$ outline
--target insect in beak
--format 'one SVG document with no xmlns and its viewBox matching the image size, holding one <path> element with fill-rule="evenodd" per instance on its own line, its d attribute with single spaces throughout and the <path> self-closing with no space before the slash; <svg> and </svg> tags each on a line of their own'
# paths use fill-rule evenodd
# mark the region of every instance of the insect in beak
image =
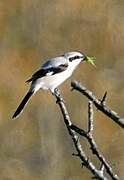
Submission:
<svg viewBox="0 0 124 180">
<path fill-rule="evenodd" d="M 83 60 L 90 63 L 91 64 L 96 67 L 95 63 L 94 63 L 96 59 L 97 58 L 93 57 L 85 56 L 85 58 Z"/>
</svg>

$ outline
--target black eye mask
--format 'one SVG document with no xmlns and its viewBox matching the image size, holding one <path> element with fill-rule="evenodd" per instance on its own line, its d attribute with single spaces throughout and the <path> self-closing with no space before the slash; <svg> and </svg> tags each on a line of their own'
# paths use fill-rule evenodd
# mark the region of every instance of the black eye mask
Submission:
<svg viewBox="0 0 124 180">
<path fill-rule="evenodd" d="M 80 59 L 84 57 L 81 56 L 73 56 L 75 57 L 70 57 L 69 60 L 71 62 L 77 59 Z"/>
</svg>

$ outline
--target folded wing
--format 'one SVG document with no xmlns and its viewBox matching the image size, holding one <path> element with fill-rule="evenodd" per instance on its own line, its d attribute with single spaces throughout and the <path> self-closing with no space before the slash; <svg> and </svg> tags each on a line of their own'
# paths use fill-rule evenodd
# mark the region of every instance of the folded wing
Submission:
<svg viewBox="0 0 124 180">
<path fill-rule="evenodd" d="M 47 68 L 46 66 L 46 68 L 42 68 L 33 74 L 31 78 L 26 81 L 27 83 L 37 80 L 39 78 L 41 78 L 45 76 L 51 76 L 64 71 L 67 69 L 68 65 L 67 63 L 63 64 L 58 65 L 60 66 L 55 67 L 51 67 L 51 66 Z"/>
</svg>

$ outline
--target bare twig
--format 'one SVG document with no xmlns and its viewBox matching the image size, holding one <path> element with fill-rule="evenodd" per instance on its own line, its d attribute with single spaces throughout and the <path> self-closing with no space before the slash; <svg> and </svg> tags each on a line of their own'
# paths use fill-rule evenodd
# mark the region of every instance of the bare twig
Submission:
<svg viewBox="0 0 124 180">
<path fill-rule="evenodd" d="M 111 167 L 104 157 L 100 152 L 98 149 L 97 145 L 91 133 L 88 133 L 82 129 L 77 127 L 78 126 L 76 126 L 72 124 L 71 127 L 73 130 L 79 134 L 87 139 L 91 147 L 92 153 L 97 156 L 97 157 L 104 166 L 106 170 L 106 171 L 110 176 L 113 180 L 119 180 L 119 178 L 113 171 Z"/>
<path fill-rule="evenodd" d="M 89 101 L 88 104 L 88 133 L 92 135 L 93 131 L 93 106 L 92 101 Z"/>
<path fill-rule="evenodd" d="M 73 81 L 71 84 L 72 88 L 80 92 L 90 100 L 93 102 L 97 109 L 101 111 L 106 115 L 109 117 L 116 123 L 121 127 L 124 128 L 124 118 L 122 118 L 114 111 L 105 105 L 106 94 L 108 93 L 105 93 L 104 98 L 103 97 L 102 101 L 97 99 L 93 93 L 87 89 L 78 82 L 77 81 Z"/>
<path fill-rule="evenodd" d="M 64 122 L 67 128 L 69 133 L 71 136 L 75 147 L 77 152 L 76 155 L 77 156 L 79 157 L 82 163 L 86 168 L 90 170 L 95 177 L 96 178 L 100 180 L 107 180 L 107 177 L 101 173 L 101 170 L 98 170 L 88 157 L 86 155 L 82 148 L 79 138 L 77 135 L 77 133 L 72 128 L 72 123 L 70 119 L 69 115 L 64 102 L 62 97 L 56 88 L 55 92 L 55 96 L 57 100 L 57 102 L 59 106 L 63 116 Z M 83 132 L 82 130 L 81 132 Z"/>
<path fill-rule="evenodd" d="M 106 91 L 101 101 L 101 105 L 102 103 L 103 107 L 106 103 L 107 91 Z"/>
<path fill-rule="evenodd" d="M 100 170 L 101 174 L 104 174 L 104 168 L 106 171 L 110 176 L 113 180 L 119 180 L 119 178 L 113 171 L 111 167 L 107 161 L 106 161 L 104 157 L 100 152 L 98 149 L 98 148 L 93 136 L 93 119 L 94 121 L 93 114 L 93 103 L 94 102 L 90 101 L 88 103 L 88 132 L 85 132 L 87 131 L 81 129 L 74 125 L 71 125 L 71 127 L 73 130 L 87 139 L 89 143 L 93 154 L 95 154 L 101 163 L 101 167 Z M 104 95 L 104 99 L 105 101 L 105 96 L 107 95 Z"/>
</svg>

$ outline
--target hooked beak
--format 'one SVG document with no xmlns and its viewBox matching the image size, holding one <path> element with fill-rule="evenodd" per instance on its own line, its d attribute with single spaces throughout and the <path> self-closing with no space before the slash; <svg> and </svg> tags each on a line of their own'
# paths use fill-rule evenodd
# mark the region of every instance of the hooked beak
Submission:
<svg viewBox="0 0 124 180">
<path fill-rule="evenodd" d="M 84 61 L 88 62 L 94 66 L 96 67 L 95 63 L 94 63 L 96 59 L 97 58 L 93 57 L 85 56 L 83 60 Z"/>
</svg>

